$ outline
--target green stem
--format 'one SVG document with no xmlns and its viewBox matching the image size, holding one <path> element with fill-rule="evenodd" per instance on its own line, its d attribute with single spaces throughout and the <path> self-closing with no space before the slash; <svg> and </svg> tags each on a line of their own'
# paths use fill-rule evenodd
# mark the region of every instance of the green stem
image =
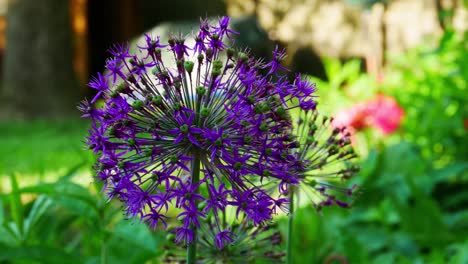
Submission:
<svg viewBox="0 0 468 264">
<path fill-rule="evenodd" d="M 188 245 L 187 252 L 187 264 L 195 264 L 196 262 L 196 257 L 197 251 L 196 253 L 197 245 L 197 230 L 195 226 L 191 224 L 191 227 L 190 227 L 193 232 L 193 241 Z M 199 180 L 200 176 L 200 160 L 199 156 L 196 152 L 193 156 L 192 171 L 191 169 L 192 175 L 192 184 L 196 184 Z"/>
<path fill-rule="evenodd" d="M 106 232 L 105 214 L 105 204 L 104 204 L 102 199 L 98 199 L 98 209 L 100 222 L 99 224 L 101 232 L 101 245 L 100 260 L 100 264 L 106 264 L 108 263 L 108 259 L 107 246 L 106 239 L 107 237 L 105 232 Z"/>
<path fill-rule="evenodd" d="M 293 236 L 293 229 L 294 209 L 294 190 L 293 186 L 290 186 L 290 206 L 288 218 L 287 240 L 287 255 L 286 253 L 287 259 L 287 264 L 292 264 L 293 262 L 292 252 Z"/>
<path fill-rule="evenodd" d="M 108 263 L 107 258 L 107 246 L 105 241 L 102 241 L 101 250 L 101 254 L 100 263 L 102 264 L 106 264 Z"/>
</svg>

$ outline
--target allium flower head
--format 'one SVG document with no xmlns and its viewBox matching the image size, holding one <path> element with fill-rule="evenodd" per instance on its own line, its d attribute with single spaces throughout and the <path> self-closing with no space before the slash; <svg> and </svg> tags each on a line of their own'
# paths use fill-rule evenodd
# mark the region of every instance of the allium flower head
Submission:
<svg viewBox="0 0 468 264">
<path fill-rule="evenodd" d="M 350 135 L 344 127 L 338 128 L 332 126 L 333 119 L 319 114 L 318 111 L 301 111 L 295 127 L 295 134 L 297 135 L 299 146 L 295 151 L 295 155 L 296 161 L 295 168 L 300 179 L 299 187 L 310 199 L 314 207 L 319 211 L 326 206 L 336 205 L 345 208 L 349 208 L 358 190 L 358 186 L 355 184 L 350 187 L 343 187 L 345 181 L 351 178 L 359 171 L 359 167 L 355 163 L 353 159 L 357 157 L 351 145 Z"/>
<path fill-rule="evenodd" d="M 287 185 L 297 183 L 297 176 L 290 173 L 291 151 L 296 146 L 291 135 L 292 127 L 288 112 L 292 108 L 310 109 L 315 103 L 313 94 L 314 86 L 299 76 L 292 84 L 275 71 L 284 67 L 278 65 L 285 52 L 274 51 L 274 61 L 265 65 L 250 55 L 247 50 L 238 51 L 229 44 L 229 40 L 238 33 L 228 28 L 229 18 L 224 17 L 212 25 L 202 19 L 199 32 L 195 34 L 195 46 L 190 46 L 183 35 L 171 34 L 167 43 L 163 43 L 159 37 L 145 36 L 146 45 L 138 47 L 143 58 L 129 53 L 129 45 L 116 45 L 109 51 L 113 57 L 106 61 L 108 72 L 105 76 L 99 75 L 89 85 L 99 91 L 92 103 L 99 97 L 104 100 L 104 108 L 95 110 L 85 101 L 80 107 L 93 122 L 86 143 L 99 156 L 95 166 L 98 180 L 105 183 L 105 190 L 109 197 L 118 199 L 123 203 L 127 214 L 141 219 L 153 227 L 166 225 L 172 205 L 178 208 L 176 218 L 182 224 L 175 230 L 177 242 L 188 243 L 195 237 L 190 227 L 200 225 L 200 220 L 210 213 L 217 217 L 218 211 L 230 206 L 240 215 L 245 215 L 250 222 L 257 225 L 269 220 L 279 204 L 284 203 L 283 191 Z M 218 246 L 230 240 L 231 235 L 228 231 L 215 239 Z M 258 71 L 265 68 L 270 69 L 267 75 L 261 75 Z"/>
</svg>

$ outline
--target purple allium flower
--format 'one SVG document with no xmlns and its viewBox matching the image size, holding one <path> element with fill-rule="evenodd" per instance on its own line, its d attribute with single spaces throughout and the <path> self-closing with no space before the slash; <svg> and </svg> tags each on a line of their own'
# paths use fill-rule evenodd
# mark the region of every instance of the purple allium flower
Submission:
<svg viewBox="0 0 468 264">
<path fill-rule="evenodd" d="M 355 183 L 351 188 L 342 187 L 343 182 L 351 178 L 359 171 L 359 167 L 355 163 L 353 159 L 357 157 L 351 145 L 350 135 L 345 128 L 336 128 L 331 124 L 333 119 L 321 115 L 315 110 L 303 110 L 300 113 L 295 130 L 300 147 L 294 150 L 296 172 L 300 179 L 299 186 L 311 200 L 314 207 L 319 211 L 325 206 L 329 206 L 336 205 L 344 208 L 348 208 L 352 205 L 352 201 L 357 191 L 358 187 Z"/>
<path fill-rule="evenodd" d="M 190 228 L 182 227 L 178 227 L 174 229 L 175 237 L 175 242 L 180 244 L 185 243 L 189 244 L 193 240 L 194 236 L 194 232 Z"/>
<path fill-rule="evenodd" d="M 150 212 L 143 216 L 142 217 L 143 220 L 148 223 L 148 224 L 151 228 L 156 229 L 158 223 L 161 222 L 165 226 L 163 227 L 167 228 L 167 224 L 165 220 L 168 217 L 163 214 L 159 212 L 152 208 L 150 208 Z"/>
<path fill-rule="evenodd" d="M 138 47 L 141 51 L 146 49 L 147 55 L 145 58 L 146 60 L 149 56 L 154 60 L 152 61 L 156 61 L 158 60 L 156 56 L 157 56 L 158 50 L 162 49 L 160 48 L 164 48 L 168 45 L 161 45 L 160 42 L 160 37 L 154 38 L 151 36 L 147 34 L 143 34 L 145 35 L 146 46 L 140 47 L 139 45 Z"/>
<path fill-rule="evenodd" d="M 227 245 L 228 245 L 234 242 L 235 234 L 232 232 L 228 230 L 224 230 L 220 232 L 215 236 L 215 244 L 217 248 L 221 250 L 222 249 Z"/>
<path fill-rule="evenodd" d="M 289 70 L 285 67 L 281 65 L 281 61 L 282 61 L 285 59 L 286 55 L 285 49 L 282 49 L 280 52 L 278 45 L 277 45 L 273 53 L 273 57 L 271 62 L 267 63 L 264 67 L 265 68 L 270 68 L 269 73 L 270 74 L 274 72 L 277 72 L 278 69 L 280 69 L 288 71 Z"/>
<path fill-rule="evenodd" d="M 108 90 L 109 88 L 107 80 L 99 73 L 98 72 L 98 76 L 94 78 L 90 81 L 88 85 L 92 88 L 98 90 L 98 92 L 95 96 L 91 101 L 91 103 L 93 103 L 100 97 L 102 93 Z"/>
<path fill-rule="evenodd" d="M 137 48 L 142 57 L 130 53 L 129 45 L 116 45 L 109 50 L 112 56 L 107 62 L 108 74 L 100 75 L 91 81 L 90 86 L 99 91 L 90 103 L 84 102 L 79 107 L 93 123 L 86 142 L 98 156 L 96 166 L 96 179 L 105 183 L 106 192 L 109 196 L 120 200 L 129 216 L 143 219 L 153 227 L 170 220 L 167 212 L 171 210 L 171 204 L 178 209 L 180 225 L 176 230 L 176 240 L 181 243 L 188 243 L 198 236 L 190 228 L 198 225 L 202 219 L 209 215 L 218 218 L 219 212 L 230 206 L 238 217 L 245 217 L 250 224 L 260 225 L 269 220 L 282 205 L 287 204 L 286 191 L 290 184 L 297 184 L 300 180 L 294 172 L 295 156 L 291 154 L 298 145 L 293 143 L 292 124 L 288 111 L 292 109 L 311 109 L 315 104 L 313 93 L 316 87 L 299 76 L 292 84 L 276 72 L 285 68 L 278 63 L 286 54 L 275 49 L 273 61 L 265 65 L 245 51 L 235 50 L 229 41 L 236 32 L 229 28 L 229 17 L 223 17 L 214 26 L 202 19 L 199 32 L 195 34 L 195 47 L 189 47 L 181 34 L 171 35 L 167 44 L 162 42 L 159 37 L 145 36 L 146 45 Z M 219 236 L 219 245 L 229 242 L 232 237 L 229 232 Z M 100 98 L 105 102 L 101 109 L 93 109 L 92 103 Z M 263 76 L 259 71 L 267 67 L 270 71 Z M 198 177 L 193 176 L 193 171 L 202 171 Z"/>
</svg>

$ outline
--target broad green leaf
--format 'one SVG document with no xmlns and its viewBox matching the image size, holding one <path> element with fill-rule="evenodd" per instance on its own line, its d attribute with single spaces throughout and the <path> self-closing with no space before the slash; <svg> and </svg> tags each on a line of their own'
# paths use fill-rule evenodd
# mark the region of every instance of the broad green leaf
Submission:
<svg viewBox="0 0 468 264">
<path fill-rule="evenodd" d="M 30 234 L 31 230 L 34 226 L 40 219 L 47 210 L 53 206 L 52 200 L 43 195 L 41 195 L 35 200 L 30 212 L 25 220 L 24 226 L 24 230 L 25 238 Z"/>
<path fill-rule="evenodd" d="M 117 224 L 111 234 L 111 237 L 106 241 L 107 245 L 107 252 L 110 254 L 109 259 L 111 263 L 143 263 L 150 259 L 156 258 L 160 253 L 158 242 L 145 224 L 129 221 L 123 221 Z M 132 250 L 127 250 L 129 246 Z"/>
<path fill-rule="evenodd" d="M 409 234 L 417 241 L 421 244 L 427 246 L 441 246 L 455 238 L 449 231 L 443 219 L 441 211 L 436 202 L 431 197 L 424 194 L 413 184 L 411 184 L 411 191 L 412 195 L 411 200 L 408 204 L 403 204 L 399 201 L 395 201 L 395 205 L 396 205 L 400 214 L 400 217 L 403 230 Z"/>
<path fill-rule="evenodd" d="M 404 232 L 399 232 L 391 236 L 391 243 L 390 241 L 391 251 L 399 252 L 398 253 L 398 255 L 402 255 L 408 257 L 413 258 L 418 255 L 418 250 L 419 250 L 418 246 L 410 235 Z"/>
<path fill-rule="evenodd" d="M 57 204 L 65 208 L 73 214 L 79 216 L 83 219 L 92 224 L 93 227 L 99 229 L 101 225 L 100 212 L 101 210 L 98 199 L 94 196 L 85 188 L 77 184 L 70 182 L 59 182 L 51 184 L 41 184 L 21 189 L 21 192 L 26 193 L 32 193 L 45 194 L 53 200 Z"/>
<path fill-rule="evenodd" d="M 464 264 L 468 263 L 468 249 L 467 251 L 468 245 L 468 240 L 466 240 L 465 243 L 461 244 L 457 244 L 455 248 L 455 255 L 453 255 L 450 259 L 450 263 L 457 264 Z"/>
<path fill-rule="evenodd" d="M 362 226 L 358 228 L 351 228 L 355 234 L 355 239 L 361 243 L 359 244 L 365 245 L 366 251 L 371 252 L 376 252 L 384 248 L 390 244 L 390 239 L 387 233 L 387 231 L 379 226 L 374 226 L 368 225 L 370 226 Z"/>
<path fill-rule="evenodd" d="M 468 237 L 468 210 L 464 210 L 455 213 L 447 214 L 447 212 L 444 216 L 445 221 L 450 228 L 456 231 L 457 235 L 458 235 L 464 238 L 464 237 Z"/>
<path fill-rule="evenodd" d="M 23 241 L 23 234 L 21 233 L 19 228 L 16 222 L 12 221 L 11 220 L 8 224 L 4 225 L 5 228 L 17 242 L 18 243 L 22 243 Z"/>
<path fill-rule="evenodd" d="M 0 243 L 3 243 L 7 245 L 14 245 L 18 244 L 19 240 L 13 232 L 11 232 L 7 225 L 3 225 L 5 226 L 0 226 Z"/>
<path fill-rule="evenodd" d="M 112 234 L 112 240 L 117 241 L 124 241 L 128 243 L 133 244 L 134 246 L 148 251 L 154 253 L 158 252 L 158 246 L 156 241 L 148 227 L 144 224 L 137 221 L 128 220 L 124 220 L 117 224 Z"/>
<path fill-rule="evenodd" d="M 364 264 L 369 263 L 369 255 L 368 257 L 369 252 L 367 249 L 367 243 L 361 244 L 356 238 L 356 237 L 349 235 L 343 235 L 341 236 L 345 236 L 342 243 L 341 244 L 340 250 L 338 252 L 339 255 L 344 255 L 349 261 L 349 263 L 360 263 Z"/>
<path fill-rule="evenodd" d="M 51 184 L 41 184 L 29 187 L 22 188 L 21 191 L 23 193 L 32 193 L 45 194 L 62 197 L 67 197 L 83 201 L 96 210 L 97 210 L 97 198 L 90 194 L 90 193 L 87 189 L 79 185 L 69 182 L 58 182 Z"/>
<path fill-rule="evenodd" d="M 444 200 L 443 202 L 444 206 L 451 207 L 459 207 L 463 208 L 464 206 L 468 201 L 468 192 L 459 191 L 457 192 L 456 192 L 448 194 L 445 195 Z"/>
<path fill-rule="evenodd" d="M 429 193 L 433 191 L 435 185 L 442 182 L 448 182 L 452 181 L 459 175 L 467 171 L 468 171 L 468 162 L 457 161 L 457 162 L 451 163 L 447 165 L 440 169 L 432 170 L 427 176 L 418 178 L 417 181 L 418 185 L 425 193 Z M 451 196 L 451 194 L 447 194 L 447 196 Z M 447 198 L 443 200 L 448 200 Z M 453 194 L 456 195 L 458 194 Z"/>
<path fill-rule="evenodd" d="M 424 172 L 425 168 L 425 164 L 422 158 L 417 151 L 416 146 L 410 143 L 403 141 L 397 144 L 393 145 L 386 148 L 383 153 L 383 163 L 380 169 L 384 171 L 392 173 L 394 172 L 401 173 L 413 177 Z"/>
<path fill-rule="evenodd" d="M 447 180 L 452 177 L 454 177 L 464 172 L 468 172 L 468 162 L 464 162 L 460 161 L 459 162 L 455 162 L 448 165 L 442 168 L 443 169 L 435 170 L 430 176 L 430 178 L 434 178 L 435 182 Z"/>
<path fill-rule="evenodd" d="M 87 203 L 82 200 L 76 199 L 74 197 L 60 196 L 54 196 L 52 198 L 56 204 L 65 209 L 73 215 L 80 217 L 88 223 L 90 223 L 93 228 L 100 229 L 101 227 L 101 222 L 105 219 L 101 219 L 99 212 L 95 207 Z"/>
</svg>

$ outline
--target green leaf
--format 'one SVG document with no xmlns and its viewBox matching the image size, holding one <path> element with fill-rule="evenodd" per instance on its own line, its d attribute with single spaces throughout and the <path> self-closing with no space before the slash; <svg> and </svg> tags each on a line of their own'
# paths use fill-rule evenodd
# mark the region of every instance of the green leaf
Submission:
<svg viewBox="0 0 468 264">
<path fill-rule="evenodd" d="M 442 212 L 435 201 L 429 196 L 422 193 L 414 184 L 410 184 L 412 196 L 408 204 L 403 204 L 395 199 L 395 204 L 400 214 L 402 229 L 409 234 L 422 245 L 429 246 L 442 246 L 454 239 L 454 236 L 449 231 L 447 226 L 444 221 Z"/>
<path fill-rule="evenodd" d="M 63 249 L 59 248 L 55 248 L 44 246 L 24 246 L 18 247 L 0 246 L 0 261 L 5 261 L 8 263 L 10 262 L 23 261 L 27 263 L 35 262 L 52 264 L 75 263 L 83 263 L 78 257 L 67 253 Z"/>
<path fill-rule="evenodd" d="M 76 199 L 71 197 L 61 196 L 55 196 L 51 198 L 56 202 L 56 204 L 64 208 L 73 215 L 78 216 L 85 220 L 86 222 L 90 223 L 93 228 L 99 229 L 103 220 L 100 216 L 99 212 L 96 208 L 89 204 L 81 200 Z"/>
<path fill-rule="evenodd" d="M 24 234 L 26 239 L 29 234 L 30 234 L 31 230 L 49 208 L 51 208 L 53 204 L 51 199 L 50 199 L 43 195 L 40 195 L 35 201 L 26 219 L 25 218 L 24 229 Z"/>
<path fill-rule="evenodd" d="M 377 255 L 374 259 L 372 263 L 396 263 L 396 256 L 397 256 L 395 252 L 387 252 L 389 253 L 385 253 Z"/>
<path fill-rule="evenodd" d="M 362 244 L 353 236 L 349 235 L 344 235 L 343 241 L 339 247 L 336 247 L 339 249 L 338 254 L 339 255 L 343 254 L 349 261 L 349 263 L 360 263 L 364 264 L 369 263 L 369 259 L 367 245 L 366 243 Z"/>
<path fill-rule="evenodd" d="M 456 176 L 464 172 L 468 171 L 468 162 L 464 162 L 458 161 L 460 162 L 455 162 L 450 164 L 446 166 L 441 169 L 433 171 L 433 172 L 430 176 L 430 178 L 433 178 L 435 183 L 436 182 L 443 181 L 447 180 L 452 177 Z"/>
<path fill-rule="evenodd" d="M 456 178 L 456 177 L 464 172 L 468 171 L 468 162 L 457 161 L 449 164 L 444 167 L 440 169 L 432 170 L 427 176 L 423 177 L 419 177 L 417 180 L 418 186 L 426 193 L 431 193 L 433 190 L 435 185 L 444 182 L 453 182 Z M 447 194 L 447 196 L 457 195 L 457 193 Z"/>
<path fill-rule="evenodd" d="M 89 191 L 85 188 L 77 184 L 69 182 L 59 182 L 51 184 L 41 184 L 29 187 L 22 188 L 21 191 L 23 193 L 31 193 L 46 194 L 50 195 L 54 197 L 67 197 L 79 200 L 84 202 L 96 210 L 98 210 L 98 203 L 96 197 L 92 196 Z"/>
<path fill-rule="evenodd" d="M 369 226 L 367 227 L 363 226 L 358 229 L 355 229 L 355 239 L 360 242 L 361 245 L 366 245 L 366 251 L 371 252 L 375 252 L 382 249 L 389 244 L 389 237 L 386 233 L 385 230 L 380 227 L 376 226 Z"/>
<path fill-rule="evenodd" d="M 343 80 L 345 80 L 349 83 L 352 83 L 358 79 L 361 73 L 360 71 L 361 65 L 361 64 L 360 60 L 350 60 L 344 64 L 341 71 L 340 72 L 340 76 L 341 74 Z"/>
<path fill-rule="evenodd" d="M 422 174 L 425 169 L 425 164 L 422 158 L 419 154 L 415 146 L 408 142 L 403 141 L 397 144 L 393 145 L 386 148 L 383 153 L 383 163 L 380 169 L 384 171 L 392 173 L 396 172 L 413 177 L 417 174 Z"/>
<path fill-rule="evenodd" d="M 450 259 L 450 263 L 457 264 L 464 264 L 468 263 L 468 251 L 466 250 L 468 247 L 468 240 L 466 240 L 465 243 L 461 244 L 458 244 L 455 249 L 455 253 L 457 253 Z"/>
<path fill-rule="evenodd" d="M 3 197 L 0 197 L 0 226 L 2 226 L 5 220 L 5 216 L 4 209 L 5 211 L 3 204 Z"/>
<path fill-rule="evenodd" d="M 17 244 L 19 240 L 9 229 L 7 225 L 3 226 L 0 226 L 0 243 L 4 242 L 2 243 L 9 245 L 15 245 Z"/>
<path fill-rule="evenodd" d="M 23 242 L 23 238 L 22 233 L 21 234 L 18 226 L 13 220 L 6 225 L 4 225 L 4 227 L 11 235 L 16 241 L 15 245 Z"/>
<path fill-rule="evenodd" d="M 412 237 L 407 233 L 401 232 L 399 232 L 391 236 L 391 241 L 390 243 L 391 247 L 391 251 L 395 251 L 399 253 L 399 255 L 401 255 L 413 258 L 418 255 L 418 246 L 414 241 Z"/>
<path fill-rule="evenodd" d="M 370 150 L 366 160 L 362 163 L 361 168 L 359 172 L 359 178 L 361 179 L 365 179 L 375 172 L 377 168 L 378 164 L 378 155 L 377 151 L 374 148 Z"/>
<path fill-rule="evenodd" d="M 333 80 L 334 77 L 338 75 L 341 70 L 341 62 L 338 60 L 330 58 L 324 58 L 323 61 L 326 73 L 329 80 Z"/>
<path fill-rule="evenodd" d="M 458 191 L 454 191 L 453 193 L 447 194 L 445 196 L 443 201 L 443 205 L 446 207 L 461 207 L 468 202 L 468 192 Z"/>
<path fill-rule="evenodd" d="M 107 242 L 108 251 L 110 254 L 109 259 L 113 263 L 143 263 L 148 260 L 154 258 L 160 254 L 158 242 L 146 225 L 135 221 L 125 220 L 127 221 L 122 221 L 115 226 L 110 238 Z M 131 252 L 127 249 L 131 247 Z"/>
<path fill-rule="evenodd" d="M 430 255 L 426 257 L 427 260 L 434 264 L 443 264 L 447 263 L 445 251 L 437 249 L 433 249 L 430 253 Z"/>
<path fill-rule="evenodd" d="M 151 232 L 145 224 L 134 221 L 128 220 L 124 220 L 117 224 L 113 232 L 113 241 L 125 241 L 130 243 L 137 247 L 154 253 L 158 252 L 157 242 L 153 237 Z"/>
<path fill-rule="evenodd" d="M 468 237 L 468 210 L 463 210 L 458 212 L 450 214 L 445 214 L 445 221 L 450 228 L 455 230 L 459 236 L 464 237 Z"/>
<path fill-rule="evenodd" d="M 56 203 L 70 211 L 71 213 L 81 217 L 96 227 L 99 227 L 101 219 L 100 218 L 100 208 L 98 199 L 94 196 L 85 188 L 77 184 L 70 182 L 59 182 L 51 184 L 41 184 L 20 189 L 22 193 L 31 193 L 46 194 Z"/>
<path fill-rule="evenodd" d="M 67 182 L 69 181 L 76 175 L 80 168 L 81 168 L 89 162 L 84 161 L 76 165 L 67 171 L 64 175 L 59 178 L 58 183 L 63 182 Z"/>
<path fill-rule="evenodd" d="M 23 212 L 23 206 L 21 202 L 21 193 L 20 193 L 17 180 L 16 175 L 12 174 L 10 175 L 11 187 L 12 191 L 10 195 L 10 204 L 13 221 L 16 223 L 20 236 L 22 236 L 23 232 L 23 223 L 24 219 Z"/>
</svg>

